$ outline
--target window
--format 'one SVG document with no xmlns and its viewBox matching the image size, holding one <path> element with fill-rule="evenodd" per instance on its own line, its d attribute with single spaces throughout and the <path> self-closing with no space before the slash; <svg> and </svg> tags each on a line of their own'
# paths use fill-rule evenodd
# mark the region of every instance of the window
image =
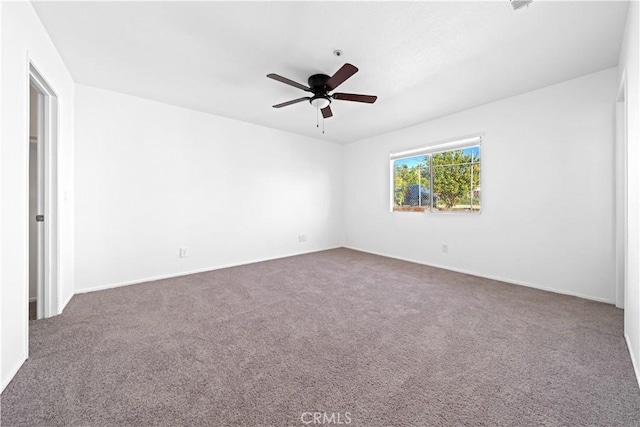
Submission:
<svg viewBox="0 0 640 427">
<path fill-rule="evenodd" d="M 479 212 L 481 207 L 480 160 L 480 137 L 473 137 L 425 148 L 397 153 L 391 155 L 392 169 L 392 211 L 445 212 Z"/>
</svg>

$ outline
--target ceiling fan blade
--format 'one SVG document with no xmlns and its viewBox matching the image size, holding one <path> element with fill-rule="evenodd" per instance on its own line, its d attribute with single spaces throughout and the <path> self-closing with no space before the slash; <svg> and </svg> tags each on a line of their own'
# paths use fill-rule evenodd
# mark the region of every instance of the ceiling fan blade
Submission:
<svg viewBox="0 0 640 427">
<path fill-rule="evenodd" d="M 358 102 L 369 103 L 373 103 L 377 100 L 377 96 L 365 95 L 358 94 L 340 93 L 336 93 L 331 96 L 335 99 Z"/>
<path fill-rule="evenodd" d="M 267 75 L 267 77 L 275 80 L 289 85 L 309 92 L 312 90 L 309 87 L 296 82 L 276 74 L 271 73 Z"/>
<path fill-rule="evenodd" d="M 281 104 L 273 105 L 273 108 L 279 108 L 283 107 L 297 103 L 310 99 L 310 97 L 303 97 L 301 98 L 300 98 L 282 103 Z"/>
<path fill-rule="evenodd" d="M 358 72 L 358 68 L 349 63 L 345 63 L 326 83 L 325 85 L 328 91 L 333 90 L 357 72 Z"/>
<path fill-rule="evenodd" d="M 321 110 L 324 119 L 329 118 L 333 116 L 332 111 L 329 104 L 329 106 L 326 107 L 322 109 Z"/>
</svg>

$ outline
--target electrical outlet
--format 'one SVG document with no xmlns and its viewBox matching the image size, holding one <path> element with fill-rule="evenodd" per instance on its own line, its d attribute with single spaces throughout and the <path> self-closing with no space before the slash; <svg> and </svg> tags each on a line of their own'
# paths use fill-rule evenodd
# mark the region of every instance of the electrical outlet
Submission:
<svg viewBox="0 0 640 427">
<path fill-rule="evenodd" d="M 184 258 L 188 256 L 188 248 L 184 247 L 181 247 L 179 253 L 180 258 Z"/>
<path fill-rule="evenodd" d="M 307 236 L 303 234 L 298 236 L 298 241 L 299 243 L 306 242 L 307 238 Z"/>
<path fill-rule="evenodd" d="M 442 244 L 441 248 L 441 252 L 445 254 L 448 253 L 448 244 Z"/>
</svg>

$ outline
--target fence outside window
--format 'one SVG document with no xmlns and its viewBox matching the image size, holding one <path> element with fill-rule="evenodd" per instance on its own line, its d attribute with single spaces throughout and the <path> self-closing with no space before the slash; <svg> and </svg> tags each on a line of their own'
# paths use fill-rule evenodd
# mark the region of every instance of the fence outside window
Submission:
<svg viewBox="0 0 640 427">
<path fill-rule="evenodd" d="M 392 211 L 407 212 L 479 212 L 481 208 L 481 188 L 480 179 L 481 175 L 480 136 L 439 145 L 391 155 L 392 167 Z"/>
</svg>

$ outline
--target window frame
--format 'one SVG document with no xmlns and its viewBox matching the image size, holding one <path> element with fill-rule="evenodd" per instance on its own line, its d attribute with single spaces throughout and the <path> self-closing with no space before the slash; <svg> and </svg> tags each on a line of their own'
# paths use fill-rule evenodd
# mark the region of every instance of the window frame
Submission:
<svg viewBox="0 0 640 427">
<path fill-rule="evenodd" d="M 478 210 L 462 211 L 454 211 L 434 210 L 433 201 L 433 161 L 432 156 L 435 154 L 475 147 L 479 147 L 480 159 L 480 165 L 482 165 L 482 144 L 485 133 L 479 133 L 463 137 L 460 137 L 434 143 L 427 146 L 390 153 L 390 190 L 389 192 L 390 212 L 393 213 L 399 212 L 404 213 L 408 212 L 427 213 L 450 215 L 459 215 L 480 214 L 482 211 L 482 189 L 479 196 L 480 205 Z M 407 211 L 395 210 L 395 162 L 399 160 L 411 158 L 420 156 L 429 156 L 430 190 L 430 202 L 427 210 L 420 211 Z M 479 178 L 480 188 L 482 188 L 482 166 L 480 166 Z"/>
</svg>

